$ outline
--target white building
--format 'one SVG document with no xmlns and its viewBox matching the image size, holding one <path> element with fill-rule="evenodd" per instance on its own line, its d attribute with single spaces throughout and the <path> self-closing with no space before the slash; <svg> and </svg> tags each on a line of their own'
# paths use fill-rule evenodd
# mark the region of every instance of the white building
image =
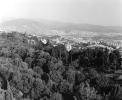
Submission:
<svg viewBox="0 0 122 100">
<path fill-rule="evenodd" d="M 41 41 L 45 44 L 47 44 L 47 40 L 45 39 L 41 39 Z"/>
<path fill-rule="evenodd" d="M 72 45 L 68 43 L 65 45 L 65 46 L 68 52 L 69 51 L 72 49 Z"/>
</svg>

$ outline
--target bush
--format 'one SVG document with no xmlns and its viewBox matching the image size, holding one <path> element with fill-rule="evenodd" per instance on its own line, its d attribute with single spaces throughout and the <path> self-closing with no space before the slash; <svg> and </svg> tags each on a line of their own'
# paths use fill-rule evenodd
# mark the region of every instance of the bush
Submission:
<svg viewBox="0 0 122 100">
<path fill-rule="evenodd" d="M 79 93 L 80 91 L 80 98 L 83 100 L 101 100 L 101 96 L 97 94 L 97 90 L 96 92 L 95 88 L 91 87 L 90 86 L 88 83 L 84 84 L 85 83 L 81 83 L 80 86 Z"/>
</svg>

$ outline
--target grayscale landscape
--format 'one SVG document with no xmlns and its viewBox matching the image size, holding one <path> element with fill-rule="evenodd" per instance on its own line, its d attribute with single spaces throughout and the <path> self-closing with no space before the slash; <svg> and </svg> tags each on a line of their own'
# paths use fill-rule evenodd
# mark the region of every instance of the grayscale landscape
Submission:
<svg viewBox="0 0 122 100">
<path fill-rule="evenodd" d="M 122 0 L 1 0 L 0 3 L 0 100 L 122 100 Z"/>
</svg>

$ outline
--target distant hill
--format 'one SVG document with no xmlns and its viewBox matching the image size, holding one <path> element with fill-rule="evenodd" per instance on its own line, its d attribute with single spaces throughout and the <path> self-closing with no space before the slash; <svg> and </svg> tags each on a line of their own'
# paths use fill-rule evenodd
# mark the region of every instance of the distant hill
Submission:
<svg viewBox="0 0 122 100">
<path fill-rule="evenodd" d="M 54 21 L 38 20 L 22 19 L 14 19 L 16 20 L 12 20 L 4 22 L 0 24 L 0 29 L 2 30 L 13 31 L 26 32 L 30 33 L 43 34 L 58 34 L 58 32 L 65 32 L 63 33 L 67 34 L 74 31 L 80 31 L 78 32 L 83 31 L 91 32 L 104 33 L 122 33 L 122 27 L 116 26 L 102 26 L 98 25 L 84 24 L 68 23 L 58 22 Z"/>
</svg>

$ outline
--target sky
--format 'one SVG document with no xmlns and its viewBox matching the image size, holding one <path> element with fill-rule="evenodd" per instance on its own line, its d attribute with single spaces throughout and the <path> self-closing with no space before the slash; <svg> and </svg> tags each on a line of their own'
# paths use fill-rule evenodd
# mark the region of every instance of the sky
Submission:
<svg viewBox="0 0 122 100">
<path fill-rule="evenodd" d="M 64 22 L 83 23 L 99 25 L 112 26 L 122 26 L 122 0 L 0 0 L 0 22 L 10 19 L 18 18 L 35 19 L 41 19 L 54 20 Z"/>
</svg>

